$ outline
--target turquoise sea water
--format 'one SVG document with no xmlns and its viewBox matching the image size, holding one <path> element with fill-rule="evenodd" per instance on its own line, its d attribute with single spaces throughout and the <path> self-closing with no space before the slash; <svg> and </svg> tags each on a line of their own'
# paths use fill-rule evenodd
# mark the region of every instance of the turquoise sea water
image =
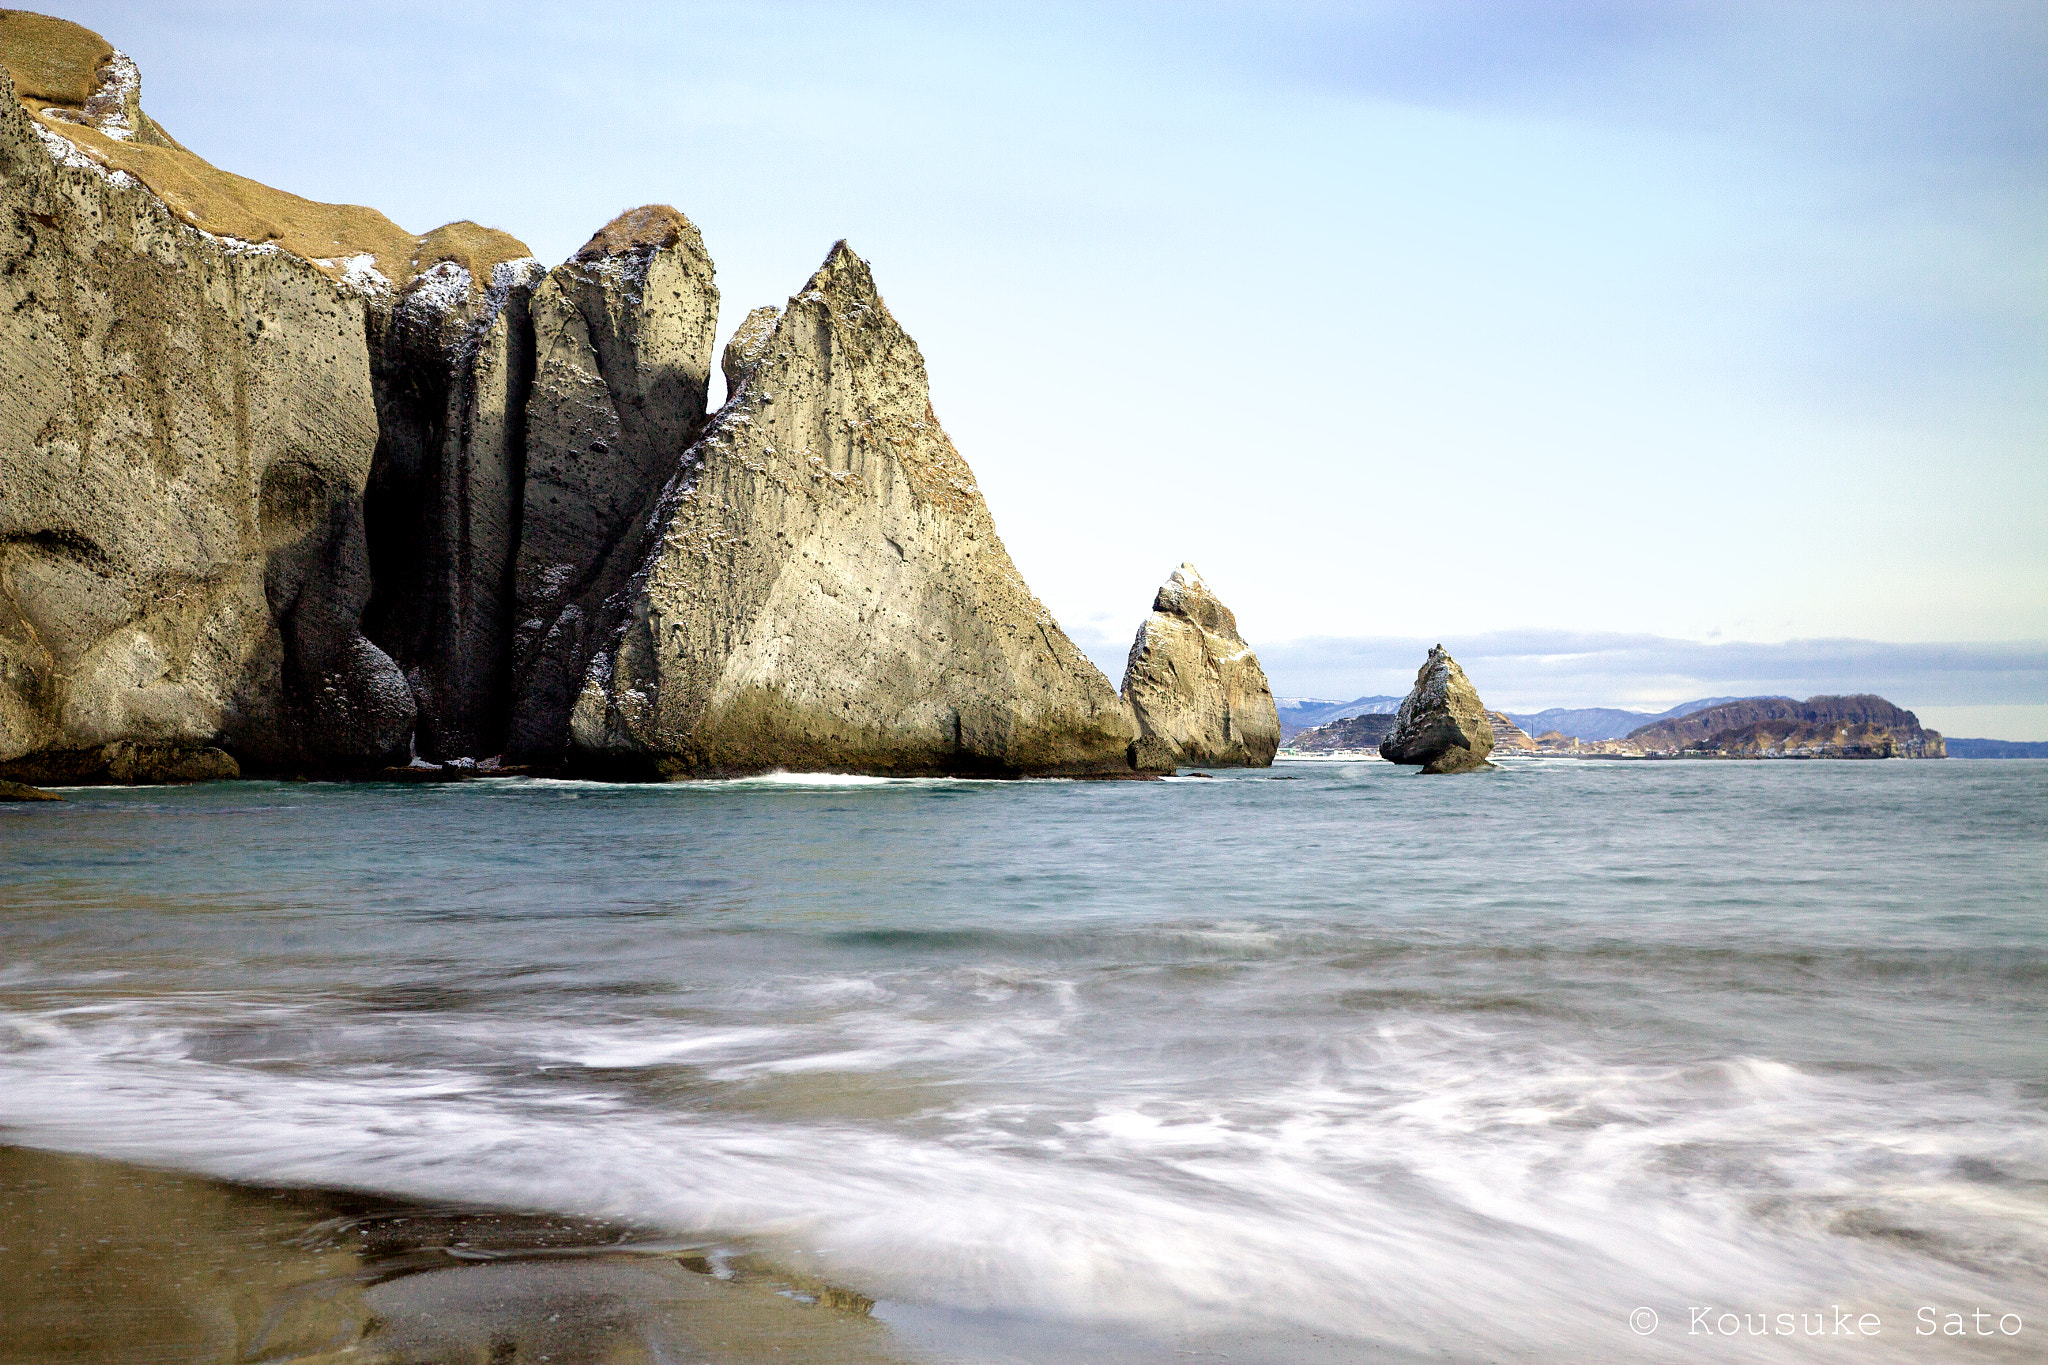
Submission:
<svg viewBox="0 0 2048 1365">
<path fill-rule="evenodd" d="M 238 1178 L 624 1217 L 753 1249 L 879 1297 L 883 1319 L 996 1360 L 1220 1350 L 1234 1359 L 1351 1359 L 1374 1348 L 1444 1360 L 2042 1359 L 2048 1333 L 2048 763 L 1521 763 L 1474 778 L 1419 779 L 1383 763 L 1304 763 L 1160 783 L 1004 783 L 798 778 L 644 787 L 501 780 L 431 787 L 266 784 L 73 792 L 64 806 L 0 808 L 0 1139 Z M 1797 1332 L 1837 1308 L 1879 1322 L 1876 1335 Z M 2017 1332 L 1948 1336 L 1946 1314 L 1982 1309 Z"/>
</svg>

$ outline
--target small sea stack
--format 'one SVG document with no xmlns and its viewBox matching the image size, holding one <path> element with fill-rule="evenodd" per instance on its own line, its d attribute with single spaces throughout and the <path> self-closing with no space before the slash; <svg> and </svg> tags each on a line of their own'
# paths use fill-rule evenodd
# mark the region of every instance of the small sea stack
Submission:
<svg viewBox="0 0 2048 1365">
<path fill-rule="evenodd" d="M 1183 562 L 1156 592 L 1152 611 L 1134 639 L 1121 690 L 1142 732 L 1137 746 L 1141 767 L 1269 767 L 1280 744 L 1280 721 L 1271 689 L 1255 654 L 1239 635 L 1234 614 L 1211 592 L 1193 565 Z"/>
<path fill-rule="evenodd" d="M 1440 644 L 1433 647 L 1418 673 L 1415 685 L 1399 707 L 1393 726 L 1379 744 L 1380 757 L 1400 765 L 1420 765 L 1426 775 L 1477 771 L 1494 767 L 1487 759 L 1495 744 L 1494 726 L 1476 691 L 1457 663 Z"/>
</svg>

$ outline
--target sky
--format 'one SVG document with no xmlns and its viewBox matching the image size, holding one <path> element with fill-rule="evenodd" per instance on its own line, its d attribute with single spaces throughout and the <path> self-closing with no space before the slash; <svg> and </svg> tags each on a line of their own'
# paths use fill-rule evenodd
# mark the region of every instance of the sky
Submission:
<svg viewBox="0 0 2048 1365">
<path fill-rule="evenodd" d="M 151 115 L 215 164 L 316 199 L 373 204 L 414 232 L 465 217 L 508 230 L 553 264 L 627 206 L 674 203 L 702 228 L 722 289 L 721 341 L 751 307 L 795 293 L 838 237 L 870 260 L 889 306 L 924 351 L 938 414 L 978 477 L 1012 557 L 1063 626 L 1113 676 L 1159 582 L 1186 559 L 1233 609 L 1282 697 L 1403 692 L 1429 643 L 1449 644 L 1492 706 L 1664 706 L 1699 695 L 1879 691 L 1950 734 L 2048 740 L 2048 4 L 2020 3 L 1587 2 L 915 4 L 50 3 L 136 58 Z"/>
</svg>

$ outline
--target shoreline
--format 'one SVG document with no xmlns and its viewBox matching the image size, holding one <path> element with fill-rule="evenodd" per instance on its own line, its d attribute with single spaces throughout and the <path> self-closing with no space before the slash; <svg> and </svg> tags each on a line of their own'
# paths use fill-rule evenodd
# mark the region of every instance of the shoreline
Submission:
<svg viewBox="0 0 2048 1365">
<path fill-rule="evenodd" d="M 648 1226 L 577 1216 L 314 1187 L 248 1184 L 117 1159 L 10 1143 L 0 1128 L 0 1302 L 6 1302 L 7 1365 L 71 1365 L 80 1359 L 176 1359 L 189 1365 L 238 1365 L 253 1360 L 313 1365 L 514 1365 L 527 1360 L 622 1365 L 674 1360 L 706 1365 L 923 1365 L 993 1359 L 1013 1365 L 1169 1365 L 1189 1357 L 1230 1358 L 1248 1365 L 1477 1364 L 1468 1354 L 1422 1356 L 1392 1345 L 1282 1329 L 1183 1330 L 1158 1336 L 1088 1321 L 1057 1322 L 988 1307 L 976 1310 L 873 1300 L 715 1238 L 679 1237 Z"/>
<path fill-rule="evenodd" d="M 7 1303 L 7 1359 L 14 1365 L 102 1358 L 237 1362 L 254 1359 L 385 1365 L 432 1361 L 636 1361 L 677 1358 L 725 1364 L 771 1358 L 796 1364 L 905 1365 L 928 1357 L 898 1340 L 864 1296 L 770 1267 L 734 1248 L 595 1219 L 411 1201 L 358 1192 L 245 1185 L 120 1161 L 0 1143 L 0 1295 Z"/>
</svg>

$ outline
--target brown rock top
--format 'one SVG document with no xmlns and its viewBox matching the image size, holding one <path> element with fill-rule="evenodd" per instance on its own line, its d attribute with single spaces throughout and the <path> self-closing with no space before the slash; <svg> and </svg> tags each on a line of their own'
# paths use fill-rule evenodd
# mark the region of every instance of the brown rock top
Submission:
<svg viewBox="0 0 2048 1365">
<path fill-rule="evenodd" d="M 592 236 L 586 244 L 575 253 L 575 259 L 586 262 L 639 250 L 655 250 L 674 245 L 686 237 L 697 239 L 701 251 L 701 242 L 696 228 L 684 214 L 669 205 L 645 205 L 621 213 Z"/>
</svg>

